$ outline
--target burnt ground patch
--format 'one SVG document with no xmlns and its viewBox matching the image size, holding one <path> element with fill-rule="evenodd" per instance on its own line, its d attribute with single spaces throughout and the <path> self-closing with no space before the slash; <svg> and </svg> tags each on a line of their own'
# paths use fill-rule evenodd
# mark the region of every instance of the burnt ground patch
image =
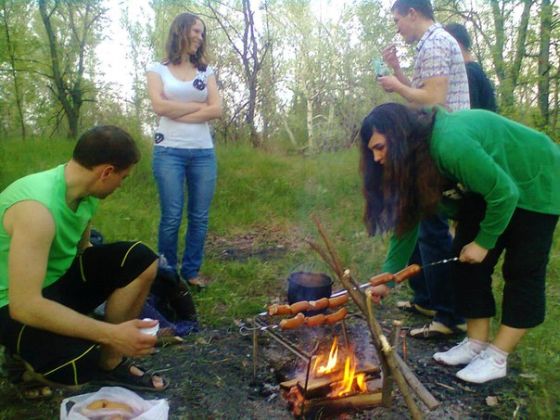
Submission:
<svg viewBox="0 0 560 420">
<path fill-rule="evenodd" d="M 259 334 L 259 354 L 256 380 L 253 380 L 252 337 L 240 335 L 237 324 L 228 328 L 207 330 L 189 337 L 183 344 L 160 348 L 154 356 L 142 361 L 143 366 L 163 371 L 172 383 L 164 394 L 138 393 L 146 399 L 164 397 L 170 401 L 170 419 L 220 418 L 265 419 L 287 419 L 292 418 L 280 394 L 279 382 L 289 377 L 302 365 L 296 357 L 274 341 L 269 339 L 263 333 Z M 440 407 L 430 413 L 420 404 L 427 418 L 491 418 L 510 417 L 514 414 L 524 416 L 522 387 L 524 379 L 515 368 L 517 362 L 514 357 L 510 364 L 514 366 L 509 376 L 503 380 L 484 385 L 472 385 L 464 383 L 453 377 L 456 369 L 441 366 L 430 360 L 433 352 L 453 345 L 457 340 L 423 341 L 407 338 L 407 362 L 416 375 L 441 403 Z M 57 418 L 60 401 L 65 396 L 94 391 L 97 387 L 86 385 L 75 391 L 57 390 L 55 398 L 45 402 L 33 403 L 22 401 L 15 390 L 3 378 L 0 384 L 0 405 L 3 409 L 0 418 L 27 419 Z M 394 405 L 390 410 L 382 407 L 360 412 L 336 414 L 335 418 L 352 418 L 363 419 L 375 417 L 386 418 L 408 418 L 408 412 L 399 392 L 395 391 Z M 369 351 L 369 337 L 364 321 L 356 317 L 348 321 L 350 340 L 361 342 L 362 351 Z M 296 331 L 290 335 L 293 342 L 309 351 L 321 334 L 329 335 L 328 331 L 309 333 Z M 393 319 L 401 315 L 388 304 L 376 312 L 384 328 L 388 332 Z M 498 406 L 492 408 L 486 403 L 487 397 L 496 397 Z M 334 418 L 327 412 L 319 412 L 314 418 Z M 407 319 L 407 323 L 420 319 Z"/>
<path fill-rule="evenodd" d="M 288 419 L 293 418 L 281 396 L 279 384 L 302 368 L 302 362 L 290 352 L 264 334 L 259 334 L 258 361 L 255 381 L 253 377 L 252 337 L 239 334 L 239 321 L 231 320 L 230 325 L 214 329 L 207 329 L 186 338 L 183 344 L 161 347 L 155 355 L 141 361 L 142 366 L 162 371 L 170 380 L 170 387 L 162 394 L 138 393 L 147 399 L 168 398 L 170 406 L 170 419 Z M 435 419 L 450 418 L 512 418 L 526 417 L 524 390 L 531 385 L 532 377 L 519 371 L 520 361 L 515 354 L 509 357 L 510 374 L 505 379 L 482 385 L 466 384 L 455 378 L 456 369 L 439 365 L 432 360 L 433 353 L 453 346 L 462 336 L 435 341 L 406 338 L 406 358 L 401 344 L 397 349 L 420 380 L 441 403 L 440 407 L 430 412 L 419 402 L 420 407 L 427 418 Z M 208 252 L 215 258 L 242 260 L 253 257 L 267 259 L 274 255 L 280 258 L 287 251 L 300 250 L 304 245 L 298 234 L 272 228 L 265 231 L 257 231 L 226 240 L 210 237 Z M 66 396 L 95 391 L 99 387 L 87 385 L 75 390 L 59 389 L 51 400 L 39 402 L 28 402 L 19 398 L 17 391 L 3 376 L 0 380 L 0 419 L 58 419 L 60 402 Z M 389 409 L 381 407 L 360 412 L 337 413 L 319 412 L 314 418 L 345 418 L 368 419 L 374 417 L 390 419 L 409 417 L 404 401 L 395 386 L 393 406 Z M 399 288 L 384 305 L 377 308 L 376 316 L 388 335 L 394 319 L 404 320 L 404 327 L 413 327 L 429 321 L 418 316 L 400 312 L 393 303 L 408 293 L 405 288 Z M 359 344 L 360 353 L 373 352 L 365 322 L 358 315 L 348 319 L 349 339 Z M 314 330 L 292 332 L 287 336 L 308 353 L 323 334 L 329 341 L 333 331 L 322 327 Z M 285 291 L 278 285 L 277 296 L 285 296 Z M 358 310 L 350 304 L 349 309 L 355 316 Z"/>
<path fill-rule="evenodd" d="M 285 227 L 275 226 L 266 226 L 235 236 L 227 238 L 210 235 L 207 242 L 207 255 L 218 260 L 227 261 L 236 261 L 243 262 L 250 258 L 255 258 L 263 260 L 277 259 L 285 256 L 288 251 L 293 252 L 297 250 L 302 249 L 305 245 L 300 232 L 287 232 Z"/>
</svg>

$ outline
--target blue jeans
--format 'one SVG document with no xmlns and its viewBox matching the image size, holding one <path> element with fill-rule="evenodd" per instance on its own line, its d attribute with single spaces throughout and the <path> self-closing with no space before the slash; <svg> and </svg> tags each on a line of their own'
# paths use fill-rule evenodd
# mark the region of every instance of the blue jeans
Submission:
<svg viewBox="0 0 560 420">
<path fill-rule="evenodd" d="M 188 223 L 185 239 L 185 248 L 181 262 L 180 273 L 186 280 L 197 276 L 203 259 L 204 245 L 208 226 L 209 210 L 215 189 L 217 174 L 216 159 L 214 149 L 185 149 L 156 146 L 153 152 L 153 171 L 159 192 L 161 215 L 158 237 L 158 249 L 165 262 L 162 268 L 172 270 L 176 270 L 178 266 L 177 249 L 178 243 L 178 236 L 181 223 L 185 199 L 185 185 L 187 194 L 187 217 Z"/>
<path fill-rule="evenodd" d="M 421 271 L 420 275 L 410 278 L 409 283 L 414 293 L 412 302 L 426 308 L 437 311 L 434 320 L 450 326 L 465 322 L 462 318 L 456 315 L 455 302 L 455 292 L 454 283 L 451 278 L 450 264 L 441 264 L 431 267 L 427 267 Z M 418 241 L 410 262 L 422 265 L 427 264 L 451 257 L 451 237 L 446 219 L 439 215 L 435 215 L 421 221 L 419 231 Z"/>
</svg>

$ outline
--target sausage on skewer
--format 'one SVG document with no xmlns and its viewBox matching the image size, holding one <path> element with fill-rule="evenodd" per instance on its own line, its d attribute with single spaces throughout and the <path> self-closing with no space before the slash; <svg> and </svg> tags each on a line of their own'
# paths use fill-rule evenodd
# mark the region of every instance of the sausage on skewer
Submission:
<svg viewBox="0 0 560 420">
<path fill-rule="evenodd" d="M 269 316 L 280 315 L 288 315 L 292 313 L 289 305 L 285 305 L 273 304 L 268 307 L 268 314 Z"/>
<path fill-rule="evenodd" d="M 329 305 L 329 299 L 327 298 L 321 298 L 321 299 L 313 301 L 309 301 L 310 310 L 321 310 L 325 309 L 330 306 Z"/>
<path fill-rule="evenodd" d="M 302 313 L 298 313 L 295 317 L 287 319 L 283 319 L 279 324 L 280 329 L 284 330 L 297 328 L 303 325 L 305 321 L 305 317 Z"/>
<path fill-rule="evenodd" d="M 421 266 L 417 264 L 411 264 L 402 270 L 395 274 L 394 273 L 394 278 L 397 283 L 401 283 L 401 282 L 410 278 L 418 274 L 421 270 Z"/>
<path fill-rule="evenodd" d="M 335 308 L 344 304 L 348 302 L 349 299 L 348 294 L 345 294 L 340 296 L 332 298 L 328 298 L 329 302 L 328 308 Z"/>
<path fill-rule="evenodd" d="M 337 311 L 337 312 L 330 314 L 326 316 L 325 323 L 330 325 L 335 324 L 335 323 L 340 321 L 345 318 L 348 312 L 346 308 L 342 306 L 342 308 Z"/>
<path fill-rule="evenodd" d="M 395 280 L 395 275 L 394 275 L 390 273 L 383 273 L 372 277 L 369 281 L 371 285 L 372 286 L 376 286 L 390 282 Z"/>
</svg>

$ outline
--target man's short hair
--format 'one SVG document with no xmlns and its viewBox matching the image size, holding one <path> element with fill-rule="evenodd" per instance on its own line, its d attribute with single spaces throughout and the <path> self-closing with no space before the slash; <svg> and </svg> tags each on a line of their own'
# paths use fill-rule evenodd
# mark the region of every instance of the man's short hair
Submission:
<svg viewBox="0 0 560 420">
<path fill-rule="evenodd" d="M 411 7 L 428 19 L 435 20 L 432 6 L 430 0 L 396 0 L 391 9 L 392 12 L 396 11 L 402 16 L 407 15 Z"/>
<path fill-rule="evenodd" d="M 102 164 L 108 164 L 112 165 L 119 171 L 124 170 L 140 161 L 140 152 L 133 138 L 125 131 L 115 126 L 107 125 L 101 125 L 84 132 L 78 140 L 73 152 L 72 158 L 81 165 L 89 169 Z"/>
<path fill-rule="evenodd" d="M 458 23 L 450 23 L 444 27 L 447 32 L 451 34 L 464 49 L 470 50 L 471 46 L 471 39 L 468 33 L 466 27 Z"/>
</svg>

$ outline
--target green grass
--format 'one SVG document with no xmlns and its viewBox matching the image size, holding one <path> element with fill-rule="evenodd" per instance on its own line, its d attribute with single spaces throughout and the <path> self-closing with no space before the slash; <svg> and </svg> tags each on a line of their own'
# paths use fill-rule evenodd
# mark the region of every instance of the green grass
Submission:
<svg viewBox="0 0 560 420">
<path fill-rule="evenodd" d="M 269 258 L 251 257 L 235 260 L 221 258 L 212 241 L 202 271 L 213 279 L 213 286 L 196 297 L 203 324 L 211 326 L 231 325 L 232 320 L 248 317 L 260 311 L 275 298 L 282 298 L 287 276 L 291 271 L 311 268 L 324 271 L 326 266 L 302 243 L 305 237 L 319 239 L 310 214 L 318 215 L 336 246 L 344 262 L 353 269 L 355 277 L 363 281 L 370 275 L 377 273 L 383 260 L 386 244 L 382 238 L 367 238 L 361 221 L 362 203 L 357 150 L 349 150 L 308 157 L 271 154 L 245 146 L 218 145 L 219 179 L 211 213 L 209 237 L 213 240 L 219 239 L 233 248 L 248 233 L 257 235 L 256 246 L 273 250 L 279 239 L 286 244 L 287 252 L 271 254 Z M 517 379 L 527 396 L 521 399 L 519 395 L 505 396 L 525 407 L 530 418 L 560 418 L 560 330 L 556 324 L 560 319 L 560 245 L 557 231 L 549 265 L 547 317 L 545 323 L 529 333 L 511 359 L 513 366 L 535 377 Z M 122 188 L 103 202 L 94 221 L 95 227 L 102 231 L 108 241 L 120 239 L 139 239 L 151 246 L 156 246 L 159 209 L 156 190 L 151 172 L 150 145 L 146 142 L 141 144 L 144 157 Z M 74 144 L 66 141 L 0 141 L 0 190 L 22 175 L 51 167 L 68 159 Z M 501 275 L 496 275 L 496 290 L 501 291 Z M 502 414 L 497 407 L 497 416 L 511 416 L 511 412 Z"/>
</svg>

